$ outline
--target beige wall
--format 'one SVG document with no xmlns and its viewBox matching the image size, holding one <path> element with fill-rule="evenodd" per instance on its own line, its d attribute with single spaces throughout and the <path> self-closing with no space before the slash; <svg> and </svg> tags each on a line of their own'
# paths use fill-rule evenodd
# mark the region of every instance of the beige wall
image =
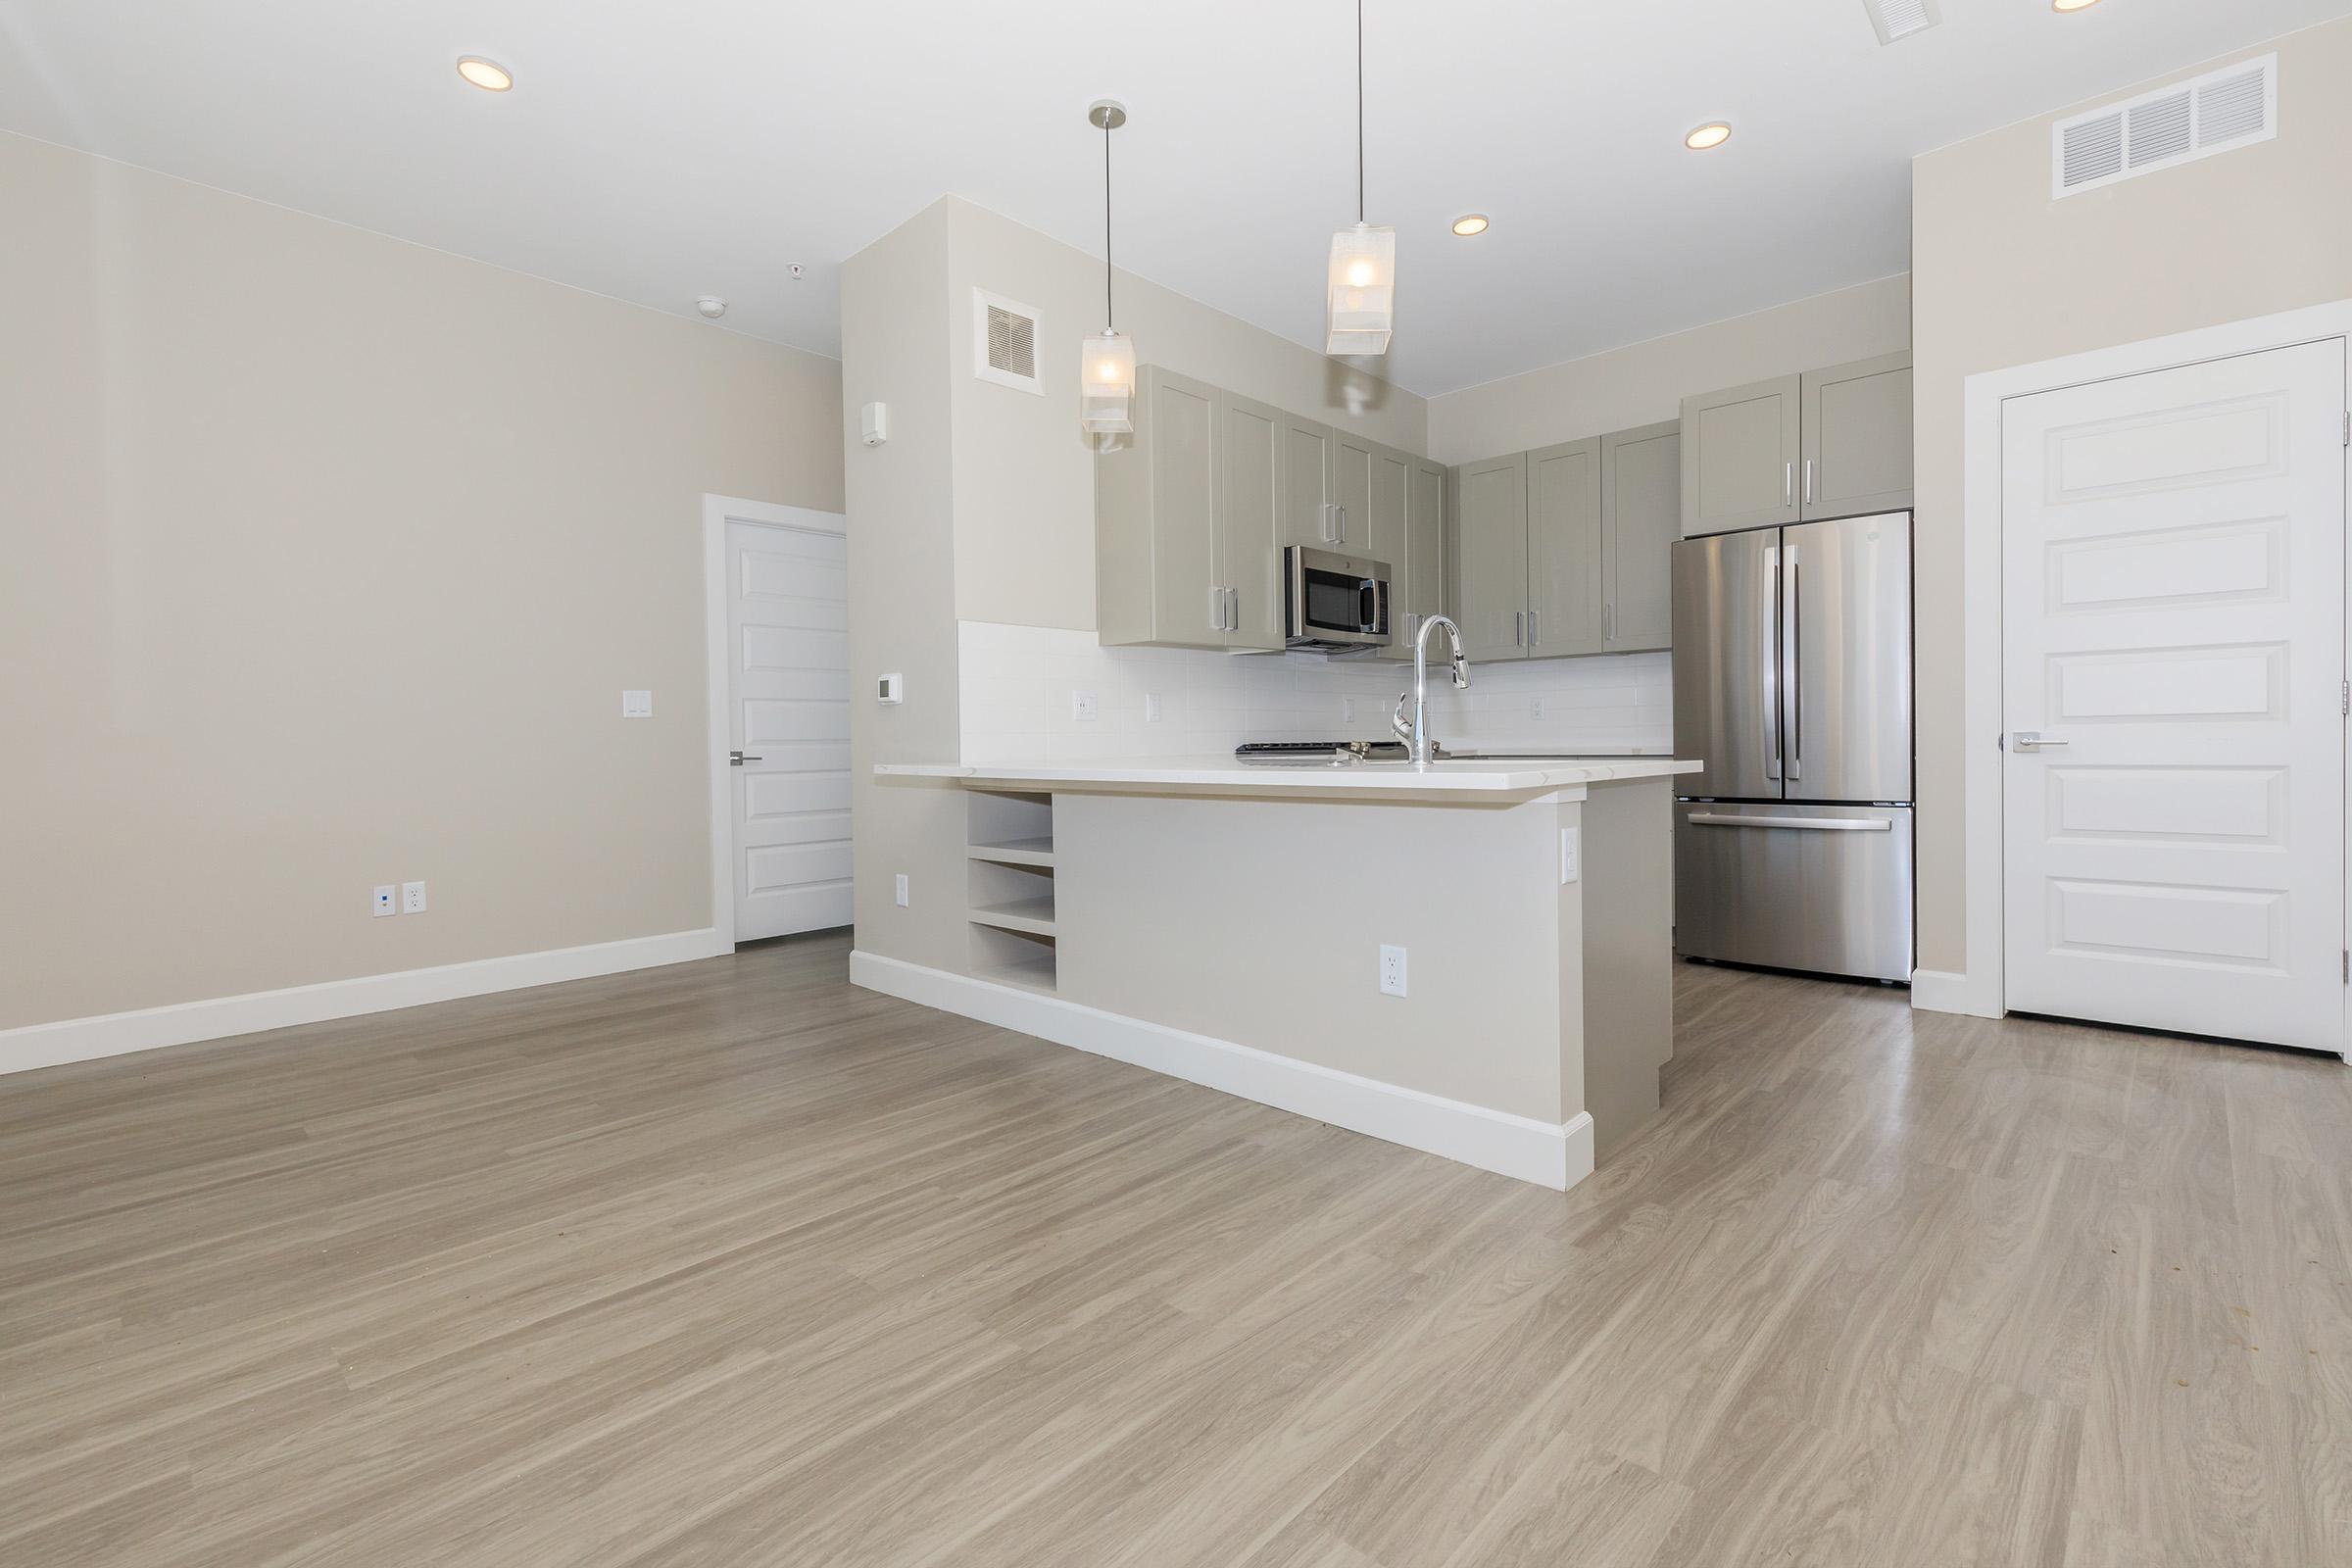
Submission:
<svg viewBox="0 0 2352 1568">
<path fill-rule="evenodd" d="M 2352 296 L 2352 21 L 2339 21 L 2172 74 L 2150 87 L 2276 47 L 2279 55 L 2280 131 L 2277 140 L 2053 203 L 2049 195 L 2050 122 L 2090 104 L 2076 105 L 1924 156 L 1915 163 L 1914 281 L 1918 505 L 1919 854 L 1921 967 L 1955 972 L 1967 969 L 1961 745 L 1962 396 L 1967 375 Z"/>
<path fill-rule="evenodd" d="M 1910 278 L 1896 275 L 1432 398 L 1428 407 L 1429 455 L 1442 463 L 1457 464 L 1679 417 L 1682 397 L 1807 369 L 1898 352 L 1910 343 Z"/>
<path fill-rule="evenodd" d="M 953 335 L 956 613 L 961 619 L 1094 629 L 1094 448 L 1079 426 L 1079 344 L 1102 326 L 1103 273 L 1101 261 L 969 202 L 950 200 L 950 302 L 959 328 Z M 1140 363 L 1155 364 L 1414 453 L 1425 451 L 1427 409 L 1422 399 L 1169 290 L 1121 272 L 1116 287 L 1117 328 L 1136 339 Z M 969 293 L 976 286 L 1039 311 L 1043 397 L 974 378 Z"/>
<path fill-rule="evenodd" d="M 700 496 L 711 491 L 836 511 L 842 505 L 839 368 L 829 361 L 44 144 L 0 134 L 0 1027 L 709 925 Z M 372 919 L 368 889 L 411 878 L 430 883 L 428 914 Z M 652 688 L 655 719 L 619 720 L 621 688 Z"/>
</svg>

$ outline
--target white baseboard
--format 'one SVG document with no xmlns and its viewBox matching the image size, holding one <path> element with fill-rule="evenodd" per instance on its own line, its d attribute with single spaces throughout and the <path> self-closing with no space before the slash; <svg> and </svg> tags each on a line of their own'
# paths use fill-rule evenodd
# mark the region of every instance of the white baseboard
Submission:
<svg viewBox="0 0 2352 1568">
<path fill-rule="evenodd" d="M 1996 1001 L 1989 1002 L 1975 994 L 1976 987 L 1967 973 L 1920 969 L 1914 971 L 1911 983 L 1911 1002 L 1914 1009 L 1996 1018 L 2004 1012 Z"/>
<path fill-rule="evenodd" d="M 1582 1112 L 1565 1124 L 1551 1124 L 1355 1075 L 1263 1051 L 1098 1009 L 1022 988 L 994 983 L 859 951 L 851 956 L 851 980 L 862 987 L 1129 1063 L 1509 1177 L 1564 1192 L 1592 1173 L 1594 1156 L 1592 1120 Z"/>
<path fill-rule="evenodd" d="M 706 958 L 731 950 L 709 928 L 556 950 L 551 950 L 0 1030 L 0 1074 L 528 987 Z"/>
</svg>

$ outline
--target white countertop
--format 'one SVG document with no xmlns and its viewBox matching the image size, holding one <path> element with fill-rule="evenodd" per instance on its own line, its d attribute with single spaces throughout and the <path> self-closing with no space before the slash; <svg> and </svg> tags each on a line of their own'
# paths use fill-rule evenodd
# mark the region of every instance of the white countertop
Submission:
<svg viewBox="0 0 2352 1568">
<path fill-rule="evenodd" d="M 1016 786 L 1149 793 L 1478 800 L 1534 796 L 1609 782 L 1662 778 L 1698 771 L 1702 762 L 1662 757 L 1573 760 L 1443 760 L 1421 767 L 1407 761 L 1370 761 L 1342 766 L 1242 763 L 1227 756 L 1048 762 L 876 764 L 876 777 L 949 780 L 980 786 Z"/>
</svg>

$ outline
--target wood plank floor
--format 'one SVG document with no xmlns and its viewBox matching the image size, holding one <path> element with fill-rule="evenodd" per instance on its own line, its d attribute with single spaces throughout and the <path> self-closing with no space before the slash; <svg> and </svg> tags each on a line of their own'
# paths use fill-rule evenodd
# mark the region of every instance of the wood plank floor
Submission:
<svg viewBox="0 0 2352 1568">
<path fill-rule="evenodd" d="M 2352 1563 L 2352 1073 L 2333 1061 L 2078 1028 L 1913 1015 L 1900 993 L 1687 966 L 1665 1114 L 1575 1193 L 1559 1197 L 1193 1087 L 850 988 L 843 940 L 824 936 L 711 961 L 0 1080 L 0 1562 L 14 1564 L 905 1564 L 1290 1568 L 1805 1564 L 2292 1565 Z"/>
</svg>

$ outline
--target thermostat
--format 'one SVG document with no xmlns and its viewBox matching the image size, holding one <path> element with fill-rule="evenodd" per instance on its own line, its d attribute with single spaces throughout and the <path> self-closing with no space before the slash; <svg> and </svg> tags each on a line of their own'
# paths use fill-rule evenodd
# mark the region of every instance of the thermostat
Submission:
<svg viewBox="0 0 2352 1568">
<path fill-rule="evenodd" d="M 877 683 L 877 702 L 886 705 L 900 705 L 903 701 L 903 676 L 899 673 L 888 673 L 880 676 Z"/>
</svg>

